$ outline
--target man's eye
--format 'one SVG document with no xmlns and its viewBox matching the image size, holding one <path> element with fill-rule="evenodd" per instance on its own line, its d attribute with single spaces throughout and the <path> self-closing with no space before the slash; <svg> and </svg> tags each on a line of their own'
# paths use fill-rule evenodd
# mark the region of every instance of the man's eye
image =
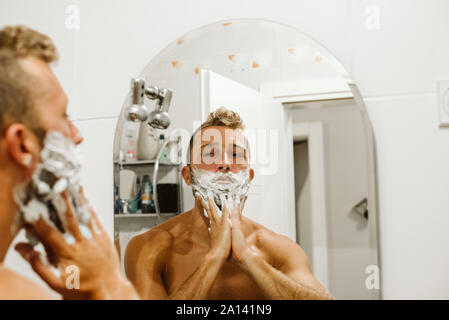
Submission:
<svg viewBox="0 0 449 320">
<path fill-rule="evenodd" d="M 243 158 L 244 157 L 244 153 L 242 152 L 241 152 L 235 151 L 237 152 L 233 152 L 233 157 Z"/>
</svg>

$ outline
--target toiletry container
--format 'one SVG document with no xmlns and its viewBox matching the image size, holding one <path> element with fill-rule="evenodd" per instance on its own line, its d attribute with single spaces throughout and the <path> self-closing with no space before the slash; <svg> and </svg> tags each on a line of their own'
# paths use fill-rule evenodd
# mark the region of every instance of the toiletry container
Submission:
<svg viewBox="0 0 449 320">
<path fill-rule="evenodd" d="M 145 122 L 140 125 L 138 145 L 138 152 L 137 152 L 139 160 L 154 160 L 156 156 L 159 149 L 158 140 L 159 136 L 157 130 L 152 127 Z"/>
<path fill-rule="evenodd" d="M 116 185 L 114 187 L 114 214 L 118 214 L 120 210 L 119 193 L 119 187 L 120 186 Z"/>
<path fill-rule="evenodd" d="M 126 214 L 129 213 L 133 213 L 137 212 L 138 208 L 138 197 L 140 197 L 139 190 L 137 190 L 137 176 L 134 171 L 125 169 L 120 171 L 120 185 L 119 190 L 121 207 L 121 212 Z"/>
<path fill-rule="evenodd" d="M 155 212 L 154 207 L 152 204 L 153 198 L 152 200 L 153 190 L 149 175 L 144 175 L 143 178 L 143 189 L 141 194 L 142 204 L 142 213 L 153 213 Z"/>
<path fill-rule="evenodd" d="M 162 163 L 168 163 L 169 161 L 167 152 L 167 148 L 165 147 L 162 151 L 160 157 L 159 156 L 159 161 Z M 165 134 L 163 133 L 162 132 L 159 136 L 159 149 L 162 148 L 163 145 L 165 141 Z"/>
<path fill-rule="evenodd" d="M 139 123 L 135 122 L 126 121 L 124 125 L 124 130 L 125 134 L 124 134 L 122 139 L 123 151 L 125 157 L 125 161 L 133 161 L 137 160 L 137 144 L 139 132 Z"/>
</svg>

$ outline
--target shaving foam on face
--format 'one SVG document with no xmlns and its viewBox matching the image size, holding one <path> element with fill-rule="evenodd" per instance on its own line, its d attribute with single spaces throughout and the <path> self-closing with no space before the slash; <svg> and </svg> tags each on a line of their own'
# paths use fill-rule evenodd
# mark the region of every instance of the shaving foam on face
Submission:
<svg viewBox="0 0 449 320">
<path fill-rule="evenodd" d="M 218 208 L 221 210 L 226 203 L 226 208 L 232 208 L 240 204 L 241 201 L 245 198 L 250 186 L 250 177 L 249 168 L 242 170 L 237 173 L 227 172 L 213 172 L 192 167 L 191 173 L 192 183 L 192 189 L 194 194 L 199 193 L 206 203 L 208 198 L 213 199 Z"/>
<path fill-rule="evenodd" d="M 34 172 L 31 180 L 28 184 L 17 186 L 14 190 L 14 199 L 18 206 L 22 223 L 34 223 L 41 217 L 48 223 L 64 233 L 64 237 L 68 243 L 73 243 L 74 239 L 72 235 L 68 233 L 65 215 L 67 209 L 64 199 L 61 195 L 65 190 L 71 200 L 71 206 L 80 226 L 80 230 L 84 236 L 90 238 L 91 234 L 88 225 L 90 217 L 87 204 L 81 201 L 80 186 L 80 176 L 81 162 L 78 148 L 73 143 L 73 142 L 58 131 L 49 131 L 46 136 L 43 149 L 40 155 L 40 162 Z"/>
</svg>

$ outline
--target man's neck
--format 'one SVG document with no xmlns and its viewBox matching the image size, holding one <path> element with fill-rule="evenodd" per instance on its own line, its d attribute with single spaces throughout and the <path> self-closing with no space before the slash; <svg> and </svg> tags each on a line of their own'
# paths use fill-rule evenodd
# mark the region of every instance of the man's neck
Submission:
<svg viewBox="0 0 449 320">
<path fill-rule="evenodd" d="M 0 187 L 0 264 L 2 263 L 5 257 L 9 247 L 14 238 L 16 233 L 13 234 L 12 226 L 14 222 L 15 217 L 17 210 L 17 206 L 13 200 L 12 191 L 14 184 L 7 172 L 0 171 L 1 182 Z"/>
</svg>

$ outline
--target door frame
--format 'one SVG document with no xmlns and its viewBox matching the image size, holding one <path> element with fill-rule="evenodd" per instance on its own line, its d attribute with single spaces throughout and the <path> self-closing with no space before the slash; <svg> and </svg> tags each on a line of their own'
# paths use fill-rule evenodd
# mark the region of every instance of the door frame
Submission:
<svg viewBox="0 0 449 320">
<path fill-rule="evenodd" d="M 308 123 L 293 123 L 292 128 L 293 142 L 291 143 L 308 140 L 308 154 L 310 178 L 310 182 L 312 237 L 312 241 L 313 253 L 311 259 L 314 274 L 327 290 L 329 290 L 329 277 L 328 254 L 327 231 L 327 218 L 325 168 L 324 124 L 321 122 L 312 122 Z M 296 207 L 296 200 L 295 203 L 295 213 L 297 216 Z"/>
</svg>

